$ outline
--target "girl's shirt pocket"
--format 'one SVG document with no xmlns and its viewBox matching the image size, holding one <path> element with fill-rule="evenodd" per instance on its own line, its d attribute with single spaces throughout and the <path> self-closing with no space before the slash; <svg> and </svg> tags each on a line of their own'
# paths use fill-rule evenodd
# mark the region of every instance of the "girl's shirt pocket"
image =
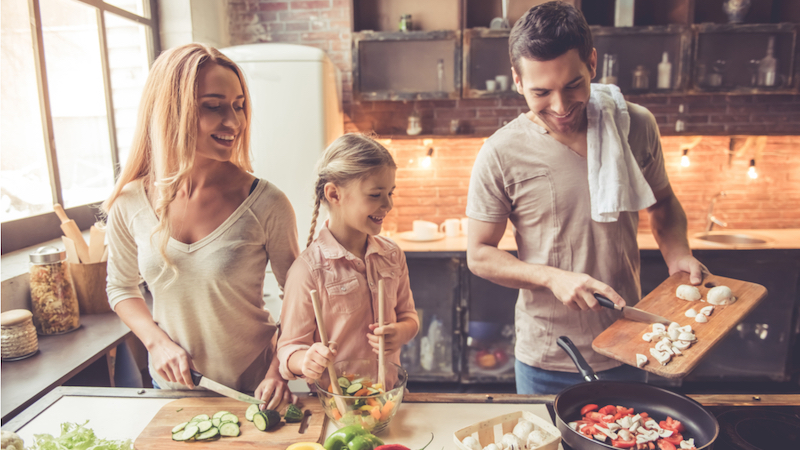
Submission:
<svg viewBox="0 0 800 450">
<path fill-rule="evenodd" d="M 331 310 L 336 313 L 341 313 L 348 314 L 359 310 L 365 306 L 361 293 L 364 289 L 357 276 L 353 276 L 344 280 L 333 283 L 327 284 L 326 289 Z"/>
</svg>

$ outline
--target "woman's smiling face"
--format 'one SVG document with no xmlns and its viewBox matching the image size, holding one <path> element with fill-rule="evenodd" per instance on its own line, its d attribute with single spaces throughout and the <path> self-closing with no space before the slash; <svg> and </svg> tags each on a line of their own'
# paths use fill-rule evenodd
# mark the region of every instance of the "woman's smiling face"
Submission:
<svg viewBox="0 0 800 450">
<path fill-rule="evenodd" d="M 513 70 L 514 81 L 518 89 L 524 96 L 531 111 L 544 125 L 552 133 L 563 135 L 570 135 L 579 131 L 586 125 L 586 109 L 591 91 L 590 84 L 596 73 L 596 51 L 593 51 L 587 64 L 581 60 L 577 49 L 573 49 L 552 60 L 540 61 L 522 57 L 519 61 L 520 74 Z"/>
<path fill-rule="evenodd" d="M 216 161 L 229 161 L 239 136 L 246 127 L 247 121 L 244 110 L 244 93 L 238 77 L 232 69 L 213 63 L 208 63 L 201 66 L 198 75 L 198 84 L 197 95 L 199 108 L 198 121 L 197 151 L 196 156 Z"/>
</svg>

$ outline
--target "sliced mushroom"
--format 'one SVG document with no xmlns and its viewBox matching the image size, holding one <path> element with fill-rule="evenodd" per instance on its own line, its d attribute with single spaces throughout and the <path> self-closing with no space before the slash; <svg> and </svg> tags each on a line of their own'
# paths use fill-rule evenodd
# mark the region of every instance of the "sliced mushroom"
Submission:
<svg viewBox="0 0 800 450">
<path fill-rule="evenodd" d="M 621 425 L 611 422 L 613 423 L 607 423 L 607 429 L 613 432 L 616 432 L 622 428 Z"/>
<path fill-rule="evenodd" d="M 656 421 L 652 419 L 648 419 L 650 420 L 645 421 L 645 427 L 649 430 L 660 429 L 660 427 Z"/>
<path fill-rule="evenodd" d="M 691 438 L 686 440 L 681 441 L 680 446 L 681 449 L 690 449 L 694 447 L 695 447 L 694 440 L 695 439 Z"/>
<path fill-rule="evenodd" d="M 706 315 L 704 314 L 699 314 L 695 317 L 695 321 L 699 323 L 707 323 L 708 321 L 708 319 Z"/>
<path fill-rule="evenodd" d="M 672 353 L 673 353 L 671 349 L 672 345 L 671 346 L 672 342 L 669 339 L 665 338 L 664 339 L 658 342 L 654 347 L 656 351 L 667 353 L 668 355 L 672 355 Z"/>
<path fill-rule="evenodd" d="M 577 426 L 577 422 L 569 422 L 568 425 L 570 428 L 577 431 L 578 430 Z"/>
<path fill-rule="evenodd" d="M 714 306 L 710 305 L 701 309 L 700 312 L 701 313 L 707 316 L 710 316 L 712 313 L 714 309 Z"/>
<path fill-rule="evenodd" d="M 695 301 L 700 300 L 701 296 L 699 289 L 697 287 L 690 285 L 680 285 L 676 290 L 676 297 L 689 301 Z"/>
<path fill-rule="evenodd" d="M 660 333 L 665 333 L 667 328 L 663 325 L 665 324 L 657 323 L 652 324 L 653 334 Z"/>
<path fill-rule="evenodd" d="M 627 429 L 623 429 L 619 431 L 618 435 L 619 439 L 624 440 L 622 441 L 627 441 L 631 440 L 632 435 L 631 434 Z"/>
<path fill-rule="evenodd" d="M 636 422 L 637 422 L 641 423 L 642 419 L 640 415 L 641 414 L 637 414 L 632 417 L 631 416 L 631 421 L 635 423 Z"/>
<path fill-rule="evenodd" d="M 695 335 L 691 333 L 683 332 L 681 332 L 679 336 L 679 340 L 684 341 L 695 341 L 696 339 Z"/>
<path fill-rule="evenodd" d="M 668 330 L 668 338 L 671 340 L 677 340 L 681 332 L 682 331 L 678 328 L 672 328 Z"/>
<path fill-rule="evenodd" d="M 667 330 L 679 329 L 681 328 L 679 324 L 676 322 L 671 322 L 667 328 Z"/>
<path fill-rule="evenodd" d="M 685 332 L 692 333 L 692 329 L 691 325 L 685 325 L 687 326 L 680 327 L 681 331 Z"/>
<path fill-rule="evenodd" d="M 673 345 L 671 348 L 671 349 L 673 352 L 673 354 L 677 356 L 682 355 L 682 354 L 681 350 Z"/>
<path fill-rule="evenodd" d="M 651 348 L 650 351 L 651 355 L 660 363 L 664 365 L 668 364 L 672 356 L 668 353 L 657 350 L 655 348 Z"/>
<path fill-rule="evenodd" d="M 646 333 L 641 337 L 647 342 L 651 342 L 653 338 L 653 333 Z"/>
<path fill-rule="evenodd" d="M 691 318 L 695 317 L 697 315 L 697 311 L 695 311 L 692 307 L 685 312 L 685 316 Z"/>
<path fill-rule="evenodd" d="M 616 424 L 620 427 L 625 429 L 629 429 L 630 428 L 632 423 L 630 417 L 626 417 L 619 418 L 616 422 Z"/>
<path fill-rule="evenodd" d="M 674 433 L 672 430 L 665 429 L 661 429 L 658 433 L 660 437 L 664 438 L 669 437 Z"/>
<path fill-rule="evenodd" d="M 629 429 L 630 432 L 635 433 L 637 429 L 641 428 L 640 427 L 640 423 L 638 422 L 633 422 Z"/>
<path fill-rule="evenodd" d="M 684 350 L 688 349 L 691 345 L 691 342 L 687 341 L 682 341 L 678 340 L 680 341 L 674 341 L 672 344 L 673 347 L 676 348 L 680 350 Z"/>
<path fill-rule="evenodd" d="M 636 364 L 638 368 L 641 368 L 648 363 L 648 359 L 646 355 L 640 354 L 636 354 Z M 626 428 L 630 428 L 629 424 Z"/>
<path fill-rule="evenodd" d="M 732 292 L 730 288 L 726 286 L 717 286 L 710 289 L 707 294 L 708 303 L 714 305 L 725 305 L 733 302 L 735 299 Z"/>
</svg>

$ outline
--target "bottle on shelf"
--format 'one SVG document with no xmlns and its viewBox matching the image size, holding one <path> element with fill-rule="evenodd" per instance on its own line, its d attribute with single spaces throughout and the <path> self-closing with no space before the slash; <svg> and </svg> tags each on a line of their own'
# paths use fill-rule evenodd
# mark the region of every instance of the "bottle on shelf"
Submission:
<svg viewBox="0 0 800 450">
<path fill-rule="evenodd" d="M 438 59 L 437 66 L 437 73 L 438 91 L 442 92 L 443 90 L 444 92 L 444 70 L 445 72 L 444 64 L 444 60 L 442 59 Z"/>
<path fill-rule="evenodd" d="M 604 54 L 602 76 L 599 83 L 606 84 L 617 84 L 617 75 L 618 71 L 617 62 L 617 55 L 613 54 Z"/>
<path fill-rule="evenodd" d="M 766 56 L 762 59 L 760 61 L 758 69 L 758 86 L 764 86 L 771 87 L 776 85 L 777 60 L 774 56 L 775 36 L 770 36 L 768 41 L 767 52 Z"/>
<path fill-rule="evenodd" d="M 671 77 L 672 65 L 669 60 L 668 52 L 664 51 L 662 55 L 662 61 L 658 64 L 657 89 L 671 89 Z"/>
<path fill-rule="evenodd" d="M 685 112 L 684 105 L 680 103 L 678 110 L 678 117 L 675 123 L 675 132 L 685 132 L 684 110 Z"/>
</svg>

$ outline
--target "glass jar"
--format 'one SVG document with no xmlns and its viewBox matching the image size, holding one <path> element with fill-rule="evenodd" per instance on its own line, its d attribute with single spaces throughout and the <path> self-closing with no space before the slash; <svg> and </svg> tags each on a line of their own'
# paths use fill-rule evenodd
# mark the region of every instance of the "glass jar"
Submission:
<svg viewBox="0 0 800 450">
<path fill-rule="evenodd" d="M 637 90 L 645 90 L 649 89 L 649 71 L 642 65 L 638 65 L 632 73 L 632 89 Z"/>
<path fill-rule="evenodd" d="M 79 327 L 79 306 L 66 259 L 66 254 L 53 247 L 41 247 L 34 252 L 30 254 L 30 284 L 33 319 L 37 332 L 42 335 L 50 335 L 67 333 Z"/>
<path fill-rule="evenodd" d="M 401 16 L 399 23 L 399 31 L 404 32 L 412 31 L 413 28 L 412 17 L 410 14 L 405 14 Z"/>
</svg>

